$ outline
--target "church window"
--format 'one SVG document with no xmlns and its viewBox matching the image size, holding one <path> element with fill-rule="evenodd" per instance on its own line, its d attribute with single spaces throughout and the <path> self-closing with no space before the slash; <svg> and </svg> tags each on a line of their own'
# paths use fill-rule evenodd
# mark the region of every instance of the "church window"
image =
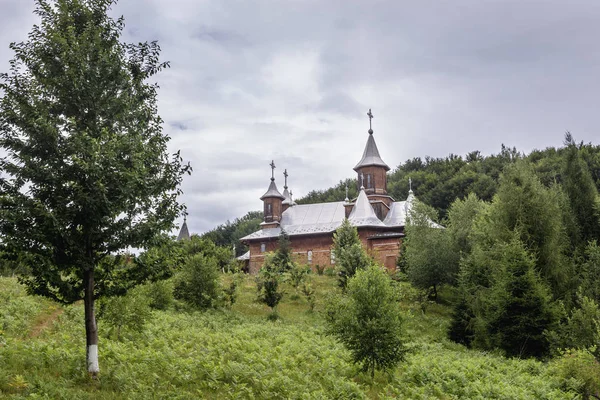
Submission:
<svg viewBox="0 0 600 400">
<path fill-rule="evenodd" d="M 371 174 L 367 174 L 367 188 L 372 188 L 372 185 Z"/>
<path fill-rule="evenodd" d="M 267 203 L 267 207 L 266 214 L 270 216 L 271 214 L 272 216 L 272 205 L 271 203 Z"/>
<path fill-rule="evenodd" d="M 312 264 L 313 254 L 312 250 L 308 250 L 307 254 L 308 264 Z"/>
<path fill-rule="evenodd" d="M 330 262 L 332 265 L 335 264 L 335 251 L 332 249 L 331 248 L 330 255 Z"/>
<path fill-rule="evenodd" d="M 261 253 L 266 251 L 266 245 L 265 243 L 261 243 L 260 250 Z"/>
</svg>

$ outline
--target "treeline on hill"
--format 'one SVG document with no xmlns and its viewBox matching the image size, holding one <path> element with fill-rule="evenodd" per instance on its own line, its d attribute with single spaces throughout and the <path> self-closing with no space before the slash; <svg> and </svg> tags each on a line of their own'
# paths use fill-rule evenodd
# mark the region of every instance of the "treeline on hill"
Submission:
<svg viewBox="0 0 600 400">
<path fill-rule="evenodd" d="M 420 201 L 435 208 L 441 218 L 447 217 L 448 209 L 453 201 L 458 198 L 463 199 L 471 192 L 484 201 L 491 201 L 499 186 L 499 177 L 506 166 L 520 160 L 528 162 L 543 185 L 547 187 L 562 182 L 563 167 L 567 151 L 567 146 L 559 148 L 549 147 L 544 150 L 535 150 L 526 155 L 512 148 L 502 145 L 501 152 L 484 157 L 479 151 L 472 151 L 464 157 L 452 154 L 445 158 L 417 157 L 402 163 L 388 175 L 388 193 L 397 200 L 403 200 L 407 197 L 409 188 L 408 178 L 412 178 L 412 187 Z M 236 246 L 236 252 L 238 256 L 248 250 L 238 239 L 259 229 L 259 225 L 262 221 L 262 211 L 253 211 L 233 221 L 229 221 L 202 235 L 221 246 Z M 308 193 L 305 197 L 297 199 L 297 204 L 309 204 L 323 202 L 340 201 L 345 198 L 345 187 L 348 186 L 350 199 L 358 196 L 358 190 L 355 177 L 339 181 L 336 186 L 325 190 L 315 190 Z M 573 142 L 578 150 L 579 156 L 584 162 L 597 188 L 600 188 L 600 146 Z"/>
<path fill-rule="evenodd" d="M 458 198 L 449 205 L 446 219 L 442 221 L 446 229 L 432 229 L 430 220 L 436 220 L 436 210 L 422 203 L 416 207 L 409 220 L 400 264 L 408 279 L 415 286 L 429 291 L 436 298 L 437 288 L 443 285 L 456 287 L 456 297 L 449 337 L 456 342 L 482 349 L 501 349 L 508 356 L 541 358 L 557 354 L 564 349 L 574 348 L 600 357 L 600 248 L 600 203 L 597 184 L 584 157 L 592 147 L 575 145 L 571 135 L 567 134 L 564 148 L 559 151 L 561 163 L 553 166 L 557 170 L 539 169 L 540 165 L 523 156 L 503 169 L 492 201 L 485 201 L 472 192 L 464 199 Z M 548 186 L 549 174 L 556 177 Z"/>
</svg>

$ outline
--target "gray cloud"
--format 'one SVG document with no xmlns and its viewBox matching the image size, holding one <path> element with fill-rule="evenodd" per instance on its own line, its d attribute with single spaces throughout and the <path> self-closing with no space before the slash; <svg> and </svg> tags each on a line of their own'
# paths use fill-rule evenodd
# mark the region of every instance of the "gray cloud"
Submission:
<svg viewBox="0 0 600 400">
<path fill-rule="evenodd" d="M 419 2 L 337 0 L 281 2 L 272 0 L 245 1 L 133 0 L 120 2 L 112 12 L 126 16 L 125 41 L 158 40 L 172 68 L 160 74 L 159 110 L 165 122 L 164 131 L 171 136 L 170 149 L 181 149 L 183 157 L 192 163 L 195 172 L 184 180 L 182 200 L 188 205 L 190 229 L 198 233 L 262 207 L 259 199 L 269 183 L 271 158 L 277 162 L 277 182 L 282 190 L 282 170 L 287 167 L 296 197 L 315 189 L 324 189 L 353 174 L 352 168 L 361 156 L 368 130 L 367 109 L 373 108 L 375 136 L 383 158 L 391 167 L 416 156 L 442 157 L 449 153 L 462 154 L 477 148 L 484 153 L 497 152 L 502 142 L 523 151 L 561 144 L 563 132 L 569 128 L 578 140 L 597 140 L 600 114 L 596 111 L 600 89 L 600 55 L 596 38 L 600 37 L 600 3 L 586 0 L 563 1 L 505 0 L 462 0 L 458 2 L 423 1 Z M 32 3 L 19 0 L 0 0 L 0 71 L 5 71 L 12 56 L 7 43 L 24 39 L 35 20 Z"/>
</svg>

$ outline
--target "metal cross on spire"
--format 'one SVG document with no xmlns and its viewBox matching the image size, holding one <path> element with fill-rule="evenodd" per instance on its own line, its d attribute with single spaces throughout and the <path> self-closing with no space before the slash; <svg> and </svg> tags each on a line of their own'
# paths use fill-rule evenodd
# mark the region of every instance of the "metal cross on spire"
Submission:
<svg viewBox="0 0 600 400">
<path fill-rule="evenodd" d="M 374 117 L 370 108 L 369 111 L 367 114 L 367 115 L 369 118 L 369 123 L 370 127 L 368 132 L 371 134 L 373 133 L 372 126 L 372 120 Z"/>
<path fill-rule="evenodd" d="M 288 176 L 287 169 L 285 169 L 283 174 L 285 179 L 284 188 L 285 189 L 289 188 L 288 187 L 287 184 L 287 180 Z"/>
<path fill-rule="evenodd" d="M 270 165 L 272 170 L 272 176 L 271 180 L 273 181 L 275 180 L 274 177 L 274 170 L 276 167 L 274 163 L 274 161 L 273 159 Z"/>
</svg>

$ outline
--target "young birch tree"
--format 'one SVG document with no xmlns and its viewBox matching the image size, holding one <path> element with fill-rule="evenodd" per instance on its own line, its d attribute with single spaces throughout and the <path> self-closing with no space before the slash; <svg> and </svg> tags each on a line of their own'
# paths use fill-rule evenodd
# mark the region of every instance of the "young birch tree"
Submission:
<svg viewBox="0 0 600 400">
<path fill-rule="evenodd" d="M 143 248 L 159 233 L 172 229 L 174 220 L 182 210 L 176 199 L 183 174 L 190 171 L 178 154 L 170 155 L 167 151 L 168 137 L 162 133 L 162 121 L 157 112 L 157 85 L 147 81 L 168 64 L 159 62 L 160 49 L 157 43 L 124 44 L 119 40 L 124 27 L 123 17 L 116 20 L 106 15 L 117 0 L 36 0 L 36 13 L 42 21 L 33 27 L 26 41 L 9 45 L 15 54 L 8 73 L 0 74 L 0 145 L 6 154 L 0 160 L 0 230 L 6 250 L 27 260 L 31 268 L 31 275 L 21 278 L 31 292 L 65 303 L 84 299 L 88 372 L 94 376 L 99 373 L 98 352 L 98 334 L 94 309 L 95 300 L 117 284 L 115 263 L 101 262 L 111 254 L 130 247 Z"/>
</svg>

